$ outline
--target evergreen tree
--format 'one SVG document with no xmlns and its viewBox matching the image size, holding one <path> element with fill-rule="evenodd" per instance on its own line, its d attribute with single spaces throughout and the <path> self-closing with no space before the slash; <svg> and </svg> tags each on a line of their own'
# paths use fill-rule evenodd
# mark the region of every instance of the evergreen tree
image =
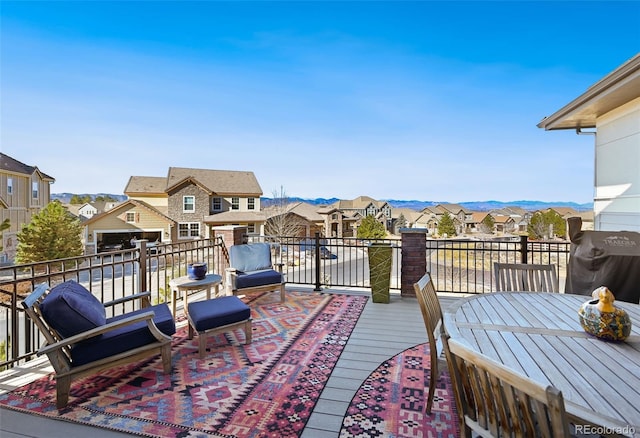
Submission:
<svg viewBox="0 0 640 438">
<path fill-rule="evenodd" d="M 357 230 L 357 237 L 361 239 L 378 239 L 386 237 L 386 231 L 384 225 L 377 221 L 373 215 L 367 215 L 362 221 L 360 225 Z"/>
<path fill-rule="evenodd" d="M 96 196 L 94 200 L 97 202 L 103 201 L 106 202 L 112 202 L 117 201 L 113 196 L 106 194 L 108 195 L 100 195 Z M 89 201 L 87 202 L 92 202 L 90 201 Z"/>
<path fill-rule="evenodd" d="M 407 226 L 407 221 L 404 215 L 401 213 L 398 218 L 396 222 L 396 232 L 400 232 L 398 231 L 402 228 L 406 228 Z"/>
<path fill-rule="evenodd" d="M 70 198 L 69 204 L 83 204 L 88 203 L 92 201 L 92 199 L 90 195 L 84 195 L 82 196 L 75 194 Z"/>
<path fill-rule="evenodd" d="M 494 218 L 489 214 L 482 220 L 482 221 L 480 225 L 481 230 L 486 233 L 490 233 L 492 234 L 494 230 L 495 222 Z"/>
<path fill-rule="evenodd" d="M 539 239 L 552 238 L 556 236 L 566 237 L 566 222 L 553 208 L 546 211 L 538 211 L 534 213 L 528 225 L 528 235 L 530 239 Z"/>
<path fill-rule="evenodd" d="M 16 235 L 18 241 L 16 259 L 16 263 L 27 263 L 71 257 L 82 255 L 83 249 L 81 238 L 82 227 L 79 220 L 73 216 L 57 200 L 50 203 L 39 213 L 32 217 L 31 221 Z"/>
<path fill-rule="evenodd" d="M 442 216 L 438 224 L 438 234 L 442 236 L 442 235 L 446 234 L 448 236 L 456 236 L 457 234 L 455 227 L 454 220 L 448 212 L 445 212 Z"/>
</svg>

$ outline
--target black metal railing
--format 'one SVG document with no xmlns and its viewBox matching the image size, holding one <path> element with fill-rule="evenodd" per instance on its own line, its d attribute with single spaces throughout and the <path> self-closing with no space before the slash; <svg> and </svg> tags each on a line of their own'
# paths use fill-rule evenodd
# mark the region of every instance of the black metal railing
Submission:
<svg viewBox="0 0 640 438">
<path fill-rule="evenodd" d="M 31 358 L 40 346 L 41 338 L 21 309 L 20 303 L 39 283 L 48 282 L 51 286 L 70 279 L 77 280 L 104 302 L 140 291 L 150 291 L 154 302 L 170 302 L 172 298 L 169 286 L 170 279 L 185 275 L 187 264 L 196 261 L 207 262 L 210 271 L 223 274 L 228 265 L 228 251 L 221 238 L 147 247 L 141 240 L 137 248 L 94 255 L 0 268 L 0 370 Z M 473 240 L 469 239 L 426 239 L 426 268 L 433 276 L 437 291 L 456 293 L 483 293 L 495 290 L 492 268 L 494 262 L 517 262 L 555 264 L 558 268 L 561 290 L 564 285 L 570 243 L 565 241 L 528 241 L 525 237 L 512 239 Z M 402 244 L 400 239 L 323 238 L 316 234 L 312 237 L 249 236 L 249 241 L 267 241 L 272 245 L 273 262 L 282 264 L 289 284 L 313 285 L 316 291 L 327 287 L 338 288 L 369 288 L 368 248 L 371 243 L 382 242 L 392 245 L 393 258 L 390 288 L 401 290 Z"/>
<path fill-rule="evenodd" d="M 6 367 L 31 357 L 41 345 L 42 339 L 30 320 L 26 318 L 20 303 L 39 283 L 48 283 L 51 287 L 68 280 L 74 280 L 83 285 L 103 302 L 114 300 L 141 291 L 150 291 L 153 303 L 168 302 L 172 299 L 169 287 L 169 280 L 186 274 L 188 264 L 195 262 L 206 262 L 212 271 L 223 272 L 228 265 L 228 260 L 222 239 L 203 239 L 148 247 L 146 240 L 138 241 L 138 246 L 133 249 L 101 253 L 95 255 L 76 257 L 4 267 L 0 269 L 0 371 Z M 112 312 L 125 312 L 124 308 L 115 307 Z"/>
</svg>

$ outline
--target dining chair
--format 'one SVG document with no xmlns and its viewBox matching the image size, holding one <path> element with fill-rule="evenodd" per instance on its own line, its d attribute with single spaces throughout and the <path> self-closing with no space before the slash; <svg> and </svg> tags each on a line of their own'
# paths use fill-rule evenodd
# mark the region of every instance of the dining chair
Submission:
<svg viewBox="0 0 640 438">
<path fill-rule="evenodd" d="M 497 291 L 523 291 L 546 292 L 559 292 L 559 283 L 555 265 L 549 264 L 501 263 L 495 261 L 494 266 L 494 273 Z"/>
<path fill-rule="evenodd" d="M 430 376 L 426 407 L 426 413 L 430 415 L 431 413 L 436 384 L 442 369 L 447 367 L 443 353 L 441 338 L 441 334 L 445 333 L 442 312 L 440 304 L 430 273 L 425 273 L 414 285 L 414 289 L 418 300 L 428 336 L 431 362 L 430 367 Z"/>
<path fill-rule="evenodd" d="M 461 435 L 468 438 L 472 436 L 491 437 L 524 437 L 563 438 L 570 437 L 569 419 L 566 412 L 562 392 L 550 385 L 546 387 L 508 368 L 496 361 L 443 334 L 442 341 L 453 386 L 460 424 Z"/>
</svg>

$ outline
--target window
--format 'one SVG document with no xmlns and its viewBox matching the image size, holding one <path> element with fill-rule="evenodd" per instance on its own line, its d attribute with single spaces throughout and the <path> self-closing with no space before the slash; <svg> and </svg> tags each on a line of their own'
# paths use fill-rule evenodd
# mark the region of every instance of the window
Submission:
<svg viewBox="0 0 640 438">
<path fill-rule="evenodd" d="M 247 232 L 250 233 L 255 233 L 255 223 L 249 223 L 247 226 Z"/>
<path fill-rule="evenodd" d="M 126 215 L 126 222 L 130 223 L 134 223 L 135 221 L 135 213 L 133 212 L 127 212 Z"/>
<path fill-rule="evenodd" d="M 200 223 L 178 223 L 178 238 L 191 238 L 200 236 Z"/>
<path fill-rule="evenodd" d="M 237 197 L 233 197 L 232 200 L 232 210 L 239 210 L 239 198 Z"/>
<path fill-rule="evenodd" d="M 37 199 L 38 197 L 38 192 L 39 186 L 37 181 L 33 182 L 32 183 L 32 197 L 33 199 Z"/>
<path fill-rule="evenodd" d="M 248 210 L 254 210 L 255 208 L 255 198 L 251 197 L 252 198 L 248 198 L 247 203 L 248 201 L 248 207 L 247 205 Z"/>
<path fill-rule="evenodd" d="M 212 211 L 221 211 L 222 209 L 222 199 L 219 197 L 215 197 L 213 198 L 212 199 Z"/>
<path fill-rule="evenodd" d="M 7 192 L 9 195 L 13 193 L 13 180 L 12 178 L 8 178 L 7 181 Z"/>
<path fill-rule="evenodd" d="M 184 196 L 183 199 L 183 212 L 187 213 L 188 212 L 195 212 L 195 197 L 193 196 Z"/>
</svg>

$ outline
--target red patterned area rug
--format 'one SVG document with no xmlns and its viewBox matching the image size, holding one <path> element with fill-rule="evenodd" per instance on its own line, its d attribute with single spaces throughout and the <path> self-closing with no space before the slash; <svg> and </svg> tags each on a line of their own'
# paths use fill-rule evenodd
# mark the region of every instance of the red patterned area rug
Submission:
<svg viewBox="0 0 640 438">
<path fill-rule="evenodd" d="M 275 294 L 267 294 L 252 301 L 253 341 L 248 345 L 239 344 L 245 340 L 242 330 L 220 335 L 208 342 L 208 353 L 205 359 L 199 360 L 197 334 L 192 341 L 187 339 L 187 329 L 183 324 L 174 336 L 172 374 L 164 374 L 159 356 L 132 365 L 119 367 L 72 383 L 70 404 L 60 411 L 55 406 L 55 380 L 49 376 L 0 396 L 0 405 L 7 408 L 73 422 L 149 437 L 213 437 L 236 438 L 269 437 L 296 437 L 300 435 L 367 301 L 367 297 L 287 291 L 287 301 L 281 304 Z"/>
<path fill-rule="evenodd" d="M 430 363 L 429 344 L 425 343 L 412 347 L 384 362 L 374 370 L 357 391 L 348 408 L 340 433 L 340 438 L 417 437 L 442 437 L 453 438 L 459 436 L 459 427 L 453 391 L 447 370 L 443 370 L 437 383 L 431 417 L 425 413 L 426 401 L 425 391 L 429 384 Z"/>
</svg>

